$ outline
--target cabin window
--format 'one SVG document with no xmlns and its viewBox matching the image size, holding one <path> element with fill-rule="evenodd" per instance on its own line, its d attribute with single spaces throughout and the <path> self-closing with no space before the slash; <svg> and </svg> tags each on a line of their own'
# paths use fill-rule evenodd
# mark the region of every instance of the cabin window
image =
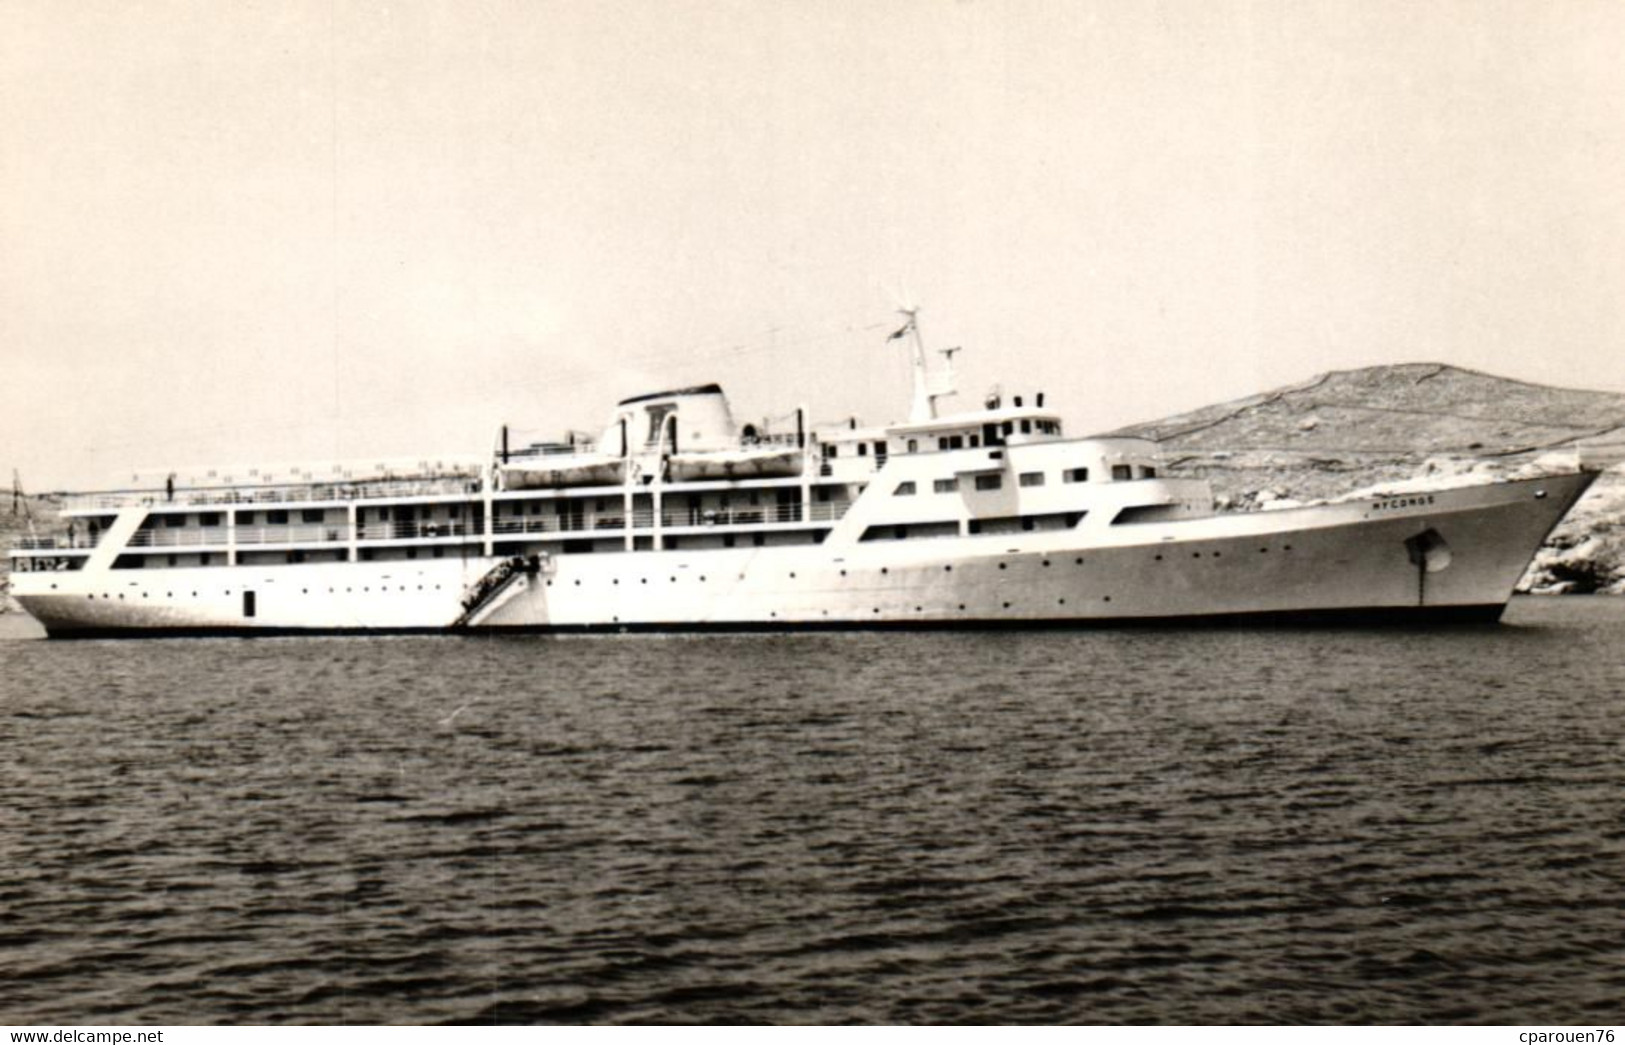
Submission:
<svg viewBox="0 0 1625 1045">
<path fill-rule="evenodd" d="M 1014 433 L 1014 428 L 1013 423 L 1009 421 L 1002 422 L 1001 431 L 1004 436 L 1008 436 Z"/>
<path fill-rule="evenodd" d="M 955 435 L 950 437 L 948 441 L 949 449 L 962 449 L 964 446 L 964 440 L 962 435 Z"/>
<path fill-rule="evenodd" d="M 1030 419 L 1022 419 L 1020 423 L 1020 429 L 1023 434 L 1030 434 L 1032 431 L 1032 424 Z"/>
<path fill-rule="evenodd" d="M 1088 482 L 1089 478 L 1089 469 L 1086 467 L 1074 467 L 1063 472 L 1063 480 L 1069 483 Z"/>
<path fill-rule="evenodd" d="M 728 548 L 732 548 L 736 546 L 736 539 L 734 534 L 728 534 L 723 536 L 723 547 Z"/>
<path fill-rule="evenodd" d="M 857 444 L 857 450 L 858 456 L 867 456 L 867 452 L 868 448 L 867 444 L 861 442 Z"/>
<path fill-rule="evenodd" d="M 285 510 L 271 510 L 267 512 L 267 523 L 272 525 L 281 524 L 286 524 L 288 521 L 288 512 Z"/>
<path fill-rule="evenodd" d="M 886 441 L 880 440 L 873 443 L 874 454 L 878 458 L 885 458 L 888 454 L 888 445 Z"/>
<path fill-rule="evenodd" d="M 1128 480 L 1132 478 L 1132 468 L 1128 465 L 1112 465 L 1112 480 Z"/>
<path fill-rule="evenodd" d="M 838 447 L 832 444 L 824 444 L 823 455 L 826 459 L 836 459 L 838 456 Z"/>
<path fill-rule="evenodd" d="M 321 509 L 305 509 L 301 511 L 301 518 L 304 523 L 321 523 L 324 519 L 324 511 Z"/>
<path fill-rule="evenodd" d="M 388 521 L 390 518 L 390 509 L 387 507 L 380 507 L 378 510 L 378 519 L 381 521 Z"/>
<path fill-rule="evenodd" d="M 978 448 L 980 440 L 978 435 L 972 434 L 968 436 L 968 445 L 972 448 Z"/>
<path fill-rule="evenodd" d="M 242 615 L 246 618 L 252 618 L 256 616 L 256 595 L 254 591 L 248 590 L 242 591 Z"/>
<path fill-rule="evenodd" d="M 206 566 L 211 565 L 211 561 L 212 557 L 211 553 L 204 552 L 199 555 L 199 564 L 202 566 Z"/>
<path fill-rule="evenodd" d="M 1002 441 L 999 430 L 999 426 L 995 423 L 990 423 L 983 424 L 983 440 L 984 444 L 990 447 L 1001 445 Z"/>
<path fill-rule="evenodd" d="M 1002 489 L 1002 476 L 997 474 L 988 474 L 986 475 L 976 475 L 975 480 L 975 489 L 979 491 L 990 491 Z"/>
<path fill-rule="evenodd" d="M 1025 487 L 1036 487 L 1045 485 L 1045 475 L 1041 472 L 1026 472 L 1020 474 L 1019 479 L 1020 486 Z"/>
<path fill-rule="evenodd" d="M 199 515 L 199 525 L 205 527 L 214 527 L 220 525 L 221 518 L 220 513 L 203 513 Z"/>
<path fill-rule="evenodd" d="M 912 454 L 918 452 L 918 439 L 909 439 L 907 442 L 907 452 Z"/>
<path fill-rule="evenodd" d="M 957 478 L 949 478 L 947 479 L 938 479 L 934 481 L 933 486 L 934 492 L 939 494 L 952 493 L 957 492 L 958 488 L 958 482 Z"/>
<path fill-rule="evenodd" d="M 165 526 L 171 528 L 180 528 L 185 526 L 187 517 L 184 515 L 169 515 L 165 517 Z"/>
<path fill-rule="evenodd" d="M 897 486 L 894 492 L 894 496 L 911 496 L 916 494 L 916 483 L 913 481 L 904 481 Z"/>
<path fill-rule="evenodd" d="M 753 535 L 753 545 L 757 547 L 761 547 L 765 545 L 765 535 L 758 533 Z"/>
<path fill-rule="evenodd" d="M 1144 466 L 1141 470 L 1142 478 L 1149 479 L 1157 478 L 1157 469 L 1152 466 Z"/>
<path fill-rule="evenodd" d="M 937 438 L 938 450 L 943 451 L 948 449 L 948 439 L 944 436 L 940 436 Z"/>
</svg>

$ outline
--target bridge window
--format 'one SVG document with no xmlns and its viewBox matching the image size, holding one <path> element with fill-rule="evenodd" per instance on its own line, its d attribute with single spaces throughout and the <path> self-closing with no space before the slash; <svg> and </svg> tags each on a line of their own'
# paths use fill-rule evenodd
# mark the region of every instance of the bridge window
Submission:
<svg viewBox="0 0 1625 1045">
<path fill-rule="evenodd" d="M 1085 482 L 1089 481 L 1089 471 L 1087 467 L 1077 467 L 1068 469 L 1063 472 L 1063 480 L 1068 483 Z"/>
<path fill-rule="evenodd" d="M 1127 480 L 1132 479 L 1132 470 L 1131 465 L 1112 465 L 1112 480 Z"/>
<path fill-rule="evenodd" d="M 908 439 L 907 444 L 907 453 L 914 453 L 918 452 L 918 439 Z"/>
<path fill-rule="evenodd" d="M 1142 478 L 1149 479 L 1156 478 L 1158 473 L 1156 468 L 1151 466 L 1142 466 L 1141 473 Z"/>
<path fill-rule="evenodd" d="M 1026 472 L 1019 475 L 1019 484 L 1023 487 L 1037 487 L 1045 485 L 1045 475 L 1041 472 Z"/>
<path fill-rule="evenodd" d="M 916 492 L 916 483 L 913 481 L 904 481 L 897 486 L 894 492 L 894 496 L 913 496 Z"/>
<path fill-rule="evenodd" d="M 987 491 L 998 490 L 1002 488 L 1002 476 L 998 474 L 988 474 L 975 476 L 975 489 L 979 491 Z"/>
<path fill-rule="evenodd" d="M 938 494 L 955 493 L 958 489 L 958 482 L 957 478 L 950 478 L 946 479 L 938 479 L 934 481 L 933 486 L 934 492 Z"/>
</svg>

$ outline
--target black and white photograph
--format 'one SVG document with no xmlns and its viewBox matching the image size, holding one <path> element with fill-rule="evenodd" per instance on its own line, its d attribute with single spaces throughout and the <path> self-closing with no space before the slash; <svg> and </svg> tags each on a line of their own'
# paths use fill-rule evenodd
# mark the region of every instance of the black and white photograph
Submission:
<svg viewBox="0 0 1625 1045">
<path fill-rule="evenodd" d="M 116 1026 L 173 1045 L 186 1027 L 681 1025 L 1498 1028 L 1494 1042 L 1613 1042 L 1625 988 L 1625 9 L 1611 0 L 0 0 L 0 476 L 0 1008 L 13 1042 L 115 1041 L 74 1035 Z"/>
</svg>

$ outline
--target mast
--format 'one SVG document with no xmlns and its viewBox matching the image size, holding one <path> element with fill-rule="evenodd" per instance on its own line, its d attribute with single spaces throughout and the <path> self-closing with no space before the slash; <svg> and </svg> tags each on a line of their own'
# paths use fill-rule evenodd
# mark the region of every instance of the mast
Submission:
<svg viewBox="0 0 1625 1045">
<path fill-rule="evenodd" d="M 917 322 L 918 307 L 906 307 L 898 310 L 908 318 L 904 326 L 889 336 L 888 340 L 895 340 L 910 334 L 910 356 L 912 376 L 912 398 L 909 416 L 910 423 L 921 423 L 935 418 L 935 403 L 929 387 L 925 350 Z"/>
</svg>

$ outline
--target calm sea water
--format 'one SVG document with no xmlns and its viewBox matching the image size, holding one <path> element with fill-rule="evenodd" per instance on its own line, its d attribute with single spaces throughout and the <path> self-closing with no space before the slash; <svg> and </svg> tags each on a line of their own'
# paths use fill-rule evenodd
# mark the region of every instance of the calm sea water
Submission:
<svg viewBox="0 0 1625 1045">
<path fill-rule="evenodd" d="M 48 644 L 14 619 L 0 629 L 0 1023 L 708 1021 L 1618 1022 L 1625 999 L 1625 599 L 1517 600 L 1505 626 L 1434 631 L 1234 630 L 662 637 L 185 640 Z"/>
</svg>

